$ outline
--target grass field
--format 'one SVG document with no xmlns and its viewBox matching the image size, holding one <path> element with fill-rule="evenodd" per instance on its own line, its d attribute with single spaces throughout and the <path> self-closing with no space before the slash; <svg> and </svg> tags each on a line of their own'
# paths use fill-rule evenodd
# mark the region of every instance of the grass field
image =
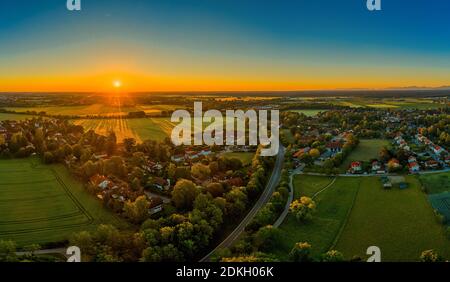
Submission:
<svg viewBox="0 0 450 282">
<path fill-rule="evenodd" d="M 100 202 L 93 196 L 85 192 L 83 186 L 70 176 L 69 172 L 61 165 L 49 166 L 40 165 L 37 159 L 22 159 L 20 160 L 0 160 L 0 239 L 8 239 L 13 240 L 20 246 L 33 243 L 41 244 L 64 241 L 73 233 L 84 230 L 89 230 L 102 223 L 110 223 L 123 228 L 125 223 L 103 208 Z"/>
<path fill-rule="evenodd" d="M 223 156 L 230 158 L 235 158 L 240 159 L 244 166 L 245 165 L 251 164 L 255 154 L 251 152 L 227 152 L 229 153 L 224 153 Z"/>
<path fill-rule="evenodd" d="M 20 114 L 16 114 L 4 113 L 0 113 L 0 121 L 9 120 L 16 120 L 14 121 L 25 120 L 31 118 L 33 118 L 34 117 L 30 115 Z"/>
<path fill-rule="evenodd" d="M 41 112 L 45 112 L 52 115 L 66 115 L 89 116 L 93 116 L 97 115 L 108 116 L 114 115 L 115 116 L 122 115 L 126 115 L 130 112 L 143 111 L 149 114 L 158 114 L 164 110 L 173 110 L 175 106 L 169 105 L 144 105 L 126 106 L 122 107 L 110 105 L 98 104 L 91 104 L 93 105 L 79 106 L 54 106 L 32 107 L 10 107 L 6 108 L 6 109 L 18 112 L 25 112 L 30 111 Z"/>
<path fill-rule="evenodd" d="M 355 108 L 364 107 L 368 107 L 382 109 L 417 109 L 421 110 L 430 109 L 435 109 L 443 106 L 438 103 L 433 103 L 433 101 L 429 99 L 411 98 L 387 98 L 383 99 L 363 98 L 348 98 L 344 100 L 333 101 L 333 104 Z"/>
<path fill-rule="evenodd" d="M 294 179 L 294 198 L 297 199 L 302 196 L 312 197 L 316 193 L 331 183 L 334 178 L 333 177 L 315 176 L 304 175 L 300 176 L 297 175 Z"/>
<path fill-rule="evenodd" d="M 301 113 L 309 117 L 316 116 L 318 113 L 326 111 L 328 110 L 324 109 L 302 109 L 300 110 L 290 110 L 290 112 L 294 112 Z"/>
<path fill-rule="evenodd" d="M 347 157 L 343 163 L 340 167 L 340 170 L 343 172 L 347 170 L 350 165 L 352 161 L 369 161 L 374 158 L 378 158 L 380 150 L 384 146 L 389 146 L 389 141 L 382 139 L 361 139 L 358 145 Z"/>
<path fill-rule="evenodd" d="M 379 178 L 373 177 L 360 177 L 360 188 L 352 212 L 335 248 L 343 253 L 348 259 L 355 255 L 365 258 L 365 252 L 369 246 L 378 246 L 381 250 L 382 261 L 415 261 L 419 259 L 422 251 L 429 249 L 435 249 L 446 258 L 450 257 L 450 241 L 445 237 L 443 227 L 437 222 L 432 209 L 424 194 L 420 190 L 420 184 L 414 176 L 409 176 L 405 178 L 410 188 L 403 190 L 394 189 L 390 190 L 382 190 Z"/>
<path fill-rule="evenodd" d="M 446 192 L 450 192 L 450 172 L 444 172 L 446 173 L 430 174 L 426 174 L 420 175 L 420 179 L 422 183 L 427 189 L 429 194 L 442 193 Z"/>
<path fill-rule="evenodd" d="M 286 219 L 280 227 L 281 237 L 280 244 L 273 253 L 282 260 L 287 260 L 288 254 L 296 242 L 309 242 L 312 246 L 312 256 L 317 257 L 329 249 L 343 225 L 358 191 L 360 178 L 341 177 L 336 180 L 333 185 L 319 194 L 315 199 L 317 205 L 317 209 L 311 222 L 305 224 L 299 223 L 293 215 L 289 214 Z M 328 177 L 304 176 L 302 175 L 295 178 L 295 194 L 296 198 L 302 195 L 310 196 L 323 188 L 329 184 L 332 179 Z"/>
<path fill-rule="evenodd" d="M 119 142 L 126 138 L 134 138 L 139 142 L 150 139 L 160 141 L 167 137 L 170 137 L 171 131 L 174 125 L 169 118 L 150 118 L 128 119 L 110 119 L 88 119 L 74 120 L 75 124 L 84 126 L 83 127 L 87 130 L 93 129 L 98 134 L 106 135 L 112 130 L 115 132 Z"/>
</svg>

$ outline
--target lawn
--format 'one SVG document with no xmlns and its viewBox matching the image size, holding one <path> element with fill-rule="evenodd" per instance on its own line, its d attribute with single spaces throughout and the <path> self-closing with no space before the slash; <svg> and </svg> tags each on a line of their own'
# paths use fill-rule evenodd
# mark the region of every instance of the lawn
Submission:
<svg viewBox="0 0 450 282">
<path fill-rule="evenodd" d="M 343 225 L 358 191 L 360 178 L 338 177 L 335 183 L 327 189 L 318 195 L 315 199 L 317 205 L 317 209 L 311 222 L 305 224 L 299 223 L 293 215 L 289 214 L 286 219 L 280 227 L 281 237 L 280 244 L 273 253 L 283 261 L 288 260 L 288 254 L 296 242 L 309 242 L 312 246 L 312 254 L 315 258 L 327 251 L 332 245 L 336 237 Z M 329 184 L 331 179 L 327 177 L 302 176 L 295 178 L 295 190 L 296 198 L 300 195 L 309 195 L 313 194 Z"/>
<path fill-rule="evenodd" d="M 343 163 L 340 167 L 340 170 L 343 172 L 347 170 L 352 162 L 357 161 L 370 161 L 371 159 L 378 158 L 380 150 L 384 146 L 389 146 L 389 141 L 382 139 L 361 139 L 358 145 L 347 157 Z"/>
<path fill-rule="evenodd" d="M 296 199 L 302 196 L 312 197 L 316 193 L 331 183 L 334 178 L 332 177 L 315 176 L 303 175 L 296 175 L 294 179 L 294 196 Z"/>
<path fill-rule="evenodd" d="M 423 250 L 434 249 L 445 257 L 450 258 L 450 242 L 445 236 L 443 227 L 437 222 L 432 209 L 424 194 L 420 191 L 420 182 L 413 176 L 409 176 L 405 178 L 409 184 L 409 188 L 404 190 L 395 189 L 391 190 L 382 190 L 379 178 L 375 177 L 361 177 L 360 189 L 348 221 L 335 247 L 339 251 L 343 252 L 346 257 L 350 258 L 355 255 L 365 258 L 365 252 L 369 246 L 378 246 L 381 250 L 382 261 L 418 261 Z"/>
<path fill-rule="evenodd" d="M 75 232 L 92 229 L 99 224 L 103 223 L 116 225 L 120 227 L 126 227 L 126 224 L 112 213 L 104 209 L 100 202 L 93 196 L 84 191 L 82 184 L 76 181 L 62 165 L 42 166 L 36 158 L 17 160 L 0 160 L 0 167 L 0 226 L 0 239 L 8 239 L 13 240 L 20 246 L 33 243 L 45 244 L 64 241 Z"/>
<path fill-rule="evenodd" d="M 429 194 L 435 194 L 439 193 L 450 192 L 450 172 L 444 172 L 446 173 L 430 174 L 426 174 L 420 175 L 420 179 L 423 185 L 426 187 Z"/>
</svg>

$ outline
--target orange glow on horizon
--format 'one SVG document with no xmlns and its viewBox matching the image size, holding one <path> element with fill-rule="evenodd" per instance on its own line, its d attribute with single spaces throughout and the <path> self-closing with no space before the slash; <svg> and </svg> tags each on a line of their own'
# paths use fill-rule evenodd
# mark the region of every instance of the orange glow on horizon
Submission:
<svg viewBox="0 0 450 282">
<path fill-rule="evenodd" d="M 434 76 L 433 78 L 423 77 L 394 77 L 390 78 L 357 74 L 345 76 L 329 76 L 329 78 L 317 77 L 313 74 L 306 76 L 272 76 L 221 76 L 200 74 L 187 76 L 171 75 L 120 73 L 118 74 L 105 74 L 86 76 L 38 76 L 0 77 L 0 92 L 102 92 L 107 93 L 112 91 L 126 88 L 126 92 L 130 93 L 134 92 L 195 91 L 291 91 L 314 90 L 357 89 L 382 89 L 392 87 L 403 87 L 416 86 L 438 87 L 444 85 L 445 77 Z M 124 81 L 128 82 L 125 88 Z"/>
</svg>

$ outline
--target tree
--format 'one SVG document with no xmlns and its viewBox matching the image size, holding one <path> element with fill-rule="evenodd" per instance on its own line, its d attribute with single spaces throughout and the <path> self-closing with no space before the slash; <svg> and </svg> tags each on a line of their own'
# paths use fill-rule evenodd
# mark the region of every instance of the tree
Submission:
<svg viewBox="0 0 450 282">
<path fill-rule="evenodd" d="M 112 155 L 115 152 L 117 144 L 117 138 L 115 133 L 113 132 L 115 131 L 110 131 L 108 134 L 105 146 L 106 147 L 105 150 L 106 151 L 108 155 Z"/>
<path fill-rule="evenodd" d="M 224 191 L 223 185 L 221 183 L 213 182 L 211 183 L 209 183 L 206 187 L 206 191 L 210 193 L 214 198 L 216 197 L 220 197 L 223 195 Z"/>
<path fill-rule="evenodd" d="M 280 233 L 279 229 L 275 228 L 274 228 L 270 225 L 269 225 L 259 229 L 255 234 L 254 237 L 254 243 L 256 248 L 261 251 L 269 251 L 273 249 L 273 248 L 277 246 L 280 240 Z"/>
<path fill-rule="evenodd" d="M 326 253 L 322 255 L 321 260 L 323 262 L 340 262 L 344 261 L 344 257 L 343 254 L 338 251 L 334 250 L 331 250 Z"/>
<path fill-rule="evenodd" d="M 131 153 L 132 152 L 134 147 L 136 144 L 136 140 L 133 138 L 125 138 L 123 141 L 124 146 L 126 151 L 129 153 Z"/>
<path fill-rule="evenodd" d="M 41 249 L 41 246 L 38 244 L 29 244 L 31 245 L 24 246 L 24 250 L 25 252 L 29 252 L 31 256 L 34 256 L 35 252 Z"/>
<path fill-rule="evenodd" d="M 104 174 L 109 175 L 115 175 L 119 177 L 125 177 L 127 174 L 127 169 L 125 165 L 124 160 L 119 156 L 114 156 L 104 162 Z"/>
<path fill-rule="evenodd" d="M 81 168 L 82 173 L 86 180 L 93 176 L 97 173 L 98 173 L 98 169 L 97 165 L 93 162 L 89 160 L 89 161 L 86 162 Z"/>
<path fill-rule="evenodd" d="M 439 262 L 443 261 L 442 257 L 433 250 L 431 249 L 432 250 L 427 250 L 422 252 L 420 259 L 423 262 Z"/>
<path fill-rule="evenodd" d="M 295 216 L 299 221 L 307 221 L 312 219 L 312 215 L 315 210 L 316 205 L 314 201 L 311 198 L 307 197 L 302 197 L 298 200 L 296 200 L 290 204 L 290 210 Z"/>
<path fill-rule="evenodd" d="M 16 246 L 14 242 L 12 241 L 8 241 L 0 240 L 0 262 L 13 262 L 17 260 L 16 253 Z"/>
<path fill-rule="evenodd" d="M 240 216 L 245 212 L 247 200 L 247 195 L 243 192 L 241 188 L 235 187 L 232 190 L 225 194 L 225 198 L 227 202 L 226 207 L 225 213 L 228 217 L 232 218 L 236 218 Z"/>
<path fill-rule="evenodd" d="M 208 177 L 210 176 L 211 172 L 210 168 L 208 166 L 201 163 L 197 163 L 193 165 L 191 169 L 191 173 L 193 176 L 202 180 L 204 180 Z"/>
<path fill-rule="evenodd" d="M 162 247 L 157 246 L 155 247 L 150 247 L 144 250 L 143 252 L 143 256 L 142 261 L 147 262 L 180 262 L 184 260 L 183 255 L 173 244 L 169 244 Z"/>
<path fill-rule="evenodd" d="M 142 195 L 144 196 L 139 196 L 134 202 L 128 201 L 125 203 L 124 208 L 123 207 L 125 216 L 129 218 L 132 222 L 138 223 L 142 223 L 148 216 L 148 211 L 150 204 L 146 196 Z"/>
<path fill-rule="evenodd" d="M 309 153 L 310 156 L 315 159 L 316 157 L 317 159 L 320 155 L 320 151 L 319 150 L 314 148 L 315 149 L 311 149 Z"/>
<path fill-rule="evenodd" d="M 50 164 L 54 162 L 54 155 L 50 152 L 45 152 L 43 158 L 44 163 L 46 164 Z"/>
<path fill-rule="evenodd" d="M 191 209 L 193 205 L 193 203 L 200 191 L 192 181 L 184 179 L 180 179 L 176 184 L 172 192 L 172 199 L 175 205 L 178 209 Z"/>
<path fill-rule="evenodd" d="M 311 249 L 311 245 L 309 243 L 305 242 L 297 242 L 292 249 L 289 254 L 289 259 L 294 262 L 306 262 L 310 261 L 310 257 L 309 257 Z"/>
</svg>

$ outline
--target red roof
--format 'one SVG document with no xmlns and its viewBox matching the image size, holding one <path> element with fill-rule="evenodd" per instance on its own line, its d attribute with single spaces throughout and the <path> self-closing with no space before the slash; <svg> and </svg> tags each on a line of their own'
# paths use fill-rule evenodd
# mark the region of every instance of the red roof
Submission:
<svg viewBox="0 0 450 282">
<path fill-rule="evenodd" d="M 351 165 L 351 167 L 360 167 L 361 166 L 361 162 L 352 162 Z"/>
<path fill-rule="evenodd" d="M 417 166 L 419 165 L 415 162 L 413 162 L 409 164 L 409 167 L 412 168 L 416 166 Z"/>
<path fill-rule="evenodd" d="M 333 141 L 335 142 L 330 142 L 326 145 L 328 148 L 332 148 L 334 149 L 339 148 L 343 147 L 342 146 L 341 142 L 337 141 Z"/>
</svg>

